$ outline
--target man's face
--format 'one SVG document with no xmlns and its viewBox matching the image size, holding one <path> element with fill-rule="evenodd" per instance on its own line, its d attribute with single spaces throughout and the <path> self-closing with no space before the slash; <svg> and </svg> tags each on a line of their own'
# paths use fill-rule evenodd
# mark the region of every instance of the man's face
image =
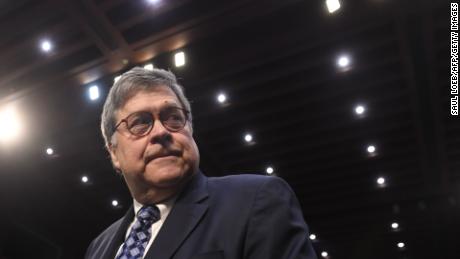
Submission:
<svg viewBox="0 0 460 259">
<path fill-rule="evenodd" d="M 154 115 L 155 119 L 153 127 L 149 134 L 145 136 L 139 137 L 130 134 L 126 127 L 126 123 L 122 123 L 116 132 L 116 144 L 110 147 L 110 152 L 114 166 L 121 170 L 129 188 L 133 194 L 142 192 L 148 189 L 155 188 L 158 190 L 175 188 L 181 186 L 193 174 L 197 171 L 199 163 L 199 154 L 197 146 L 193 138 L 190 124 L 187 120 L 185 127 L 177 132 L 171 132 L 166 129 L 159 120 L 158 114 L 163 108 L 171 106 L 183 108 L 173 91 L 169 88 L 165 86 L 159 86 L 149 91 L 141 91 L 132 96 L 116 114 L 116 121 L 117 123 L 131 114 L 135 112 L 144 111 L 150 112 Z"/>
</svg>

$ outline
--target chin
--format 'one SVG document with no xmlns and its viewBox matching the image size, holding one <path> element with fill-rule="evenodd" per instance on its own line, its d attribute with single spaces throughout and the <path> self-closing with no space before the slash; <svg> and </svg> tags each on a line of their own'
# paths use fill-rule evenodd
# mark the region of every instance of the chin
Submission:
<svg viewBox="0 0 460 259">
<path fill-rule="evenodd" d="M 164 168 L 154 170 L 150 170 L 146 171 L 145 180 L 153 185 L 157 187 L 164 188 L 177 186 L 183 183 L 188 177 L 186 177 L 190 174 L 186 172 L 189 170 L 185 170 L 181 168 L 173 167 L 174 168 L 168 167 L 162 167 Z"/>
</svg>

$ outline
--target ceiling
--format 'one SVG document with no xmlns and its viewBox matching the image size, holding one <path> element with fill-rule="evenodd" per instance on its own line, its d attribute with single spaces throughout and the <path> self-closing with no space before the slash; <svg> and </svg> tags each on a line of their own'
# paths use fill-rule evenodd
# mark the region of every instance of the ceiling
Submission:
<svg viewBox="0 0 460 259">
<path fill-rule="evenodd" d="M 114 173 L 99 131 L 99 119 L 104 99 L 116 76 L 133 67 L 148 64 L 173 71 L 180 79 L 192 104 L 196 140 L 201 151 L 201 169 L 209 176 L 245 173 L 265 174 L 267 165 L 291 185 L 301 203 L 306 221 L 317 238 L 313 243 L 318 254 L 326 250 L 332 259 L 391 258 L 458 258 L 460 226 L 460 156 L 459 118 L 450 115 L 450 10 L 448 1 L 342 0 L 342 8 L 329 15 L 323 0 L 251 0 L 162 0 L 155 4 L 140 0 L 18 0 L 14 1 L 0 0 L 0 106 L 15 105 L 24 124 L 20 142 L 0 145 L 0 199 L 1 205 L 0 258 L 82 258 L 88 243 L 103 229 L 122 215 L 130 205 L 131 199 L 122 179 Z M 99 85 L 101 99 L 90 101 L 87 92 L 90 85 Z M 182 50 L 186 56 L 186 66 L 175 67 L 173 54 Z M 349 55 L 350 66 L 341 70 L 336 63 L 339 55 Z M 40 51 L 40 44 L 46 38 L 54 45 L 50 52 Z M 228 100 L 223 104 L 217 102 L 216 95 L 225 93 Z M 245 143 L 243 136 L 252 133 L 253 143 Z M 366 109 L 360 116 L 355 113 L 357 104 Z M 372 144 L 377 150 L 371 154 L 365 149 Z M 378 177 L 385 177 L 385 185 L 376 184 Z M 400 223 L 397 231 L 391 228 L 392 221 Z M 84 174 L 90 179 L 86 184 L 80 180 Z M 116 208 L 110 204 L 114 198 L 120 203 Z M 45 150 L 52 147 L 55 154 L 47 155 Z M 403 250 L 397 247 L 398 242 L 405 242 Z"/>
</svg>

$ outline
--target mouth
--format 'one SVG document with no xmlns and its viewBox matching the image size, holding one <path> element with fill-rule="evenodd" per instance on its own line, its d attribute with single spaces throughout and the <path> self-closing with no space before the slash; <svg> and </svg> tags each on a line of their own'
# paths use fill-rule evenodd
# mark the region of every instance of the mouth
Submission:
<svg viewBox="0 0 460 259">
<path fill-rule="evenodd" d="M 149 161 L 158 160 L 171 158 L 175 158 L 178 156 L 169 155 L 165 155 L 167 156 L 160 156 L 155 158 L 155 159 Z"/>
<path fill-rule="evenodd" d="M 180 157 L 181 153 L 182 152 L 178 151 L 172 150 L 174 151 L 169 151 L 167 152 L 154 154 L 150 155 L 145 158 L 145 162 L 146 164 L 154 160 L 163 158 Z"/>
</svg>

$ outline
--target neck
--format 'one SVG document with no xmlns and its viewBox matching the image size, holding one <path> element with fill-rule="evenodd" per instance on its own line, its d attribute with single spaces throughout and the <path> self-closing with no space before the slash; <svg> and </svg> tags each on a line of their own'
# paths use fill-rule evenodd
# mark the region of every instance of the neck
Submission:
<svg viewBox="0 0 460 259">
<path fill-rule="evenodd" d="M 163 190 L 149 189 L 143 192 L 139 192 L 137 193 L 131 192 L 132 195 L 134 199 L 140 203 L 145 205 L 148 204 L 157 204 L 169 199 L 173 197 L 179 193 L 182 189 L 182 188 L 178 189 L 165 189 Z"/>
<path fill-rule="evenodd" d="M 128 185 L 131 193 L 132 197 L 142 204 L 156 204 L 162 202 L 175 196 L 179 194 L 190 181 L 194 175 L 191 175 L 184 180 L 171 186 L 153 186 L 146 184 L 139 184 L 132 186 Z"/>
</svg>

